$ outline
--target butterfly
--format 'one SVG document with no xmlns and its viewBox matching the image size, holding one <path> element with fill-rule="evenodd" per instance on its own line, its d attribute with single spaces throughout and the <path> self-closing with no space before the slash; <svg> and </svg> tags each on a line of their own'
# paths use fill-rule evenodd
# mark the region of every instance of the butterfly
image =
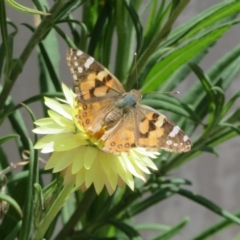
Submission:
<svg viewBox="0 0 240 240">
<path fill-rule="evenodd" d="M 155 151 L 159 149 L 163 149 L 167 151 L 178 152 L 186 152 L 191 150 L 191 143 L 189 137 L 177 126 L 157 111 L 145 105 L 140 104 L 141 96 L 140 91 L 134 89 L 127 93 L 118 79 L 92 57 L 80 50 L 71 48 L 67 50 L 67 63 L 73 76 L 76 95 L 79 108 L 79 112 L 77 116 L 79 123 L 83 126 L 86 131 L 90 132 L 94 135 L 104 129 L 104 132 L 100 139 L 104 142 L 103 151 L 119 155 L 123 152 L 129 152 L 131 148 L 142 147 L 150 151 Z"/>
</svg>

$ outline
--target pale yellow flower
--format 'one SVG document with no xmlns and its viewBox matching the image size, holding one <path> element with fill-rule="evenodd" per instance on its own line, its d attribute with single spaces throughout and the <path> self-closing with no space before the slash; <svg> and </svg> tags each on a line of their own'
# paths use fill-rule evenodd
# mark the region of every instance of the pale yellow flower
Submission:
<svg viewBox="0 0 240 240">
<path fill-rule="evenodd" d="M 110 195 L 115 191 L 117 186 L 121 187 L 127 184 L 133 191 L 134 187 L 134 176 L 146 182 L 145 174 L 150 174 L 149 168 L 157 170 L 157 168 L 150 158 L 156 158 L 159 152 L 149 152 L 142 148 L 132 148 L 129 153 L 123 153 L 120 155 L 115 155 L 108 153 L 102 151 L 103 142 L 93 138 L 88 135 L 78 121 L 76 117 L 79 110 L 77 107 L 76 95 L 62 83 L 62 87 L 66 100 L 57 99 L 61 102 L 49 98 L 45 98 L 45 104 L 52 110 L 48 110 L 49 118 L 38 119 L 35 123 L 38 127 L 32 131 L 36 134 L 47 134 L 36 143 L 35 148 L 40 149 L 42 153 L 52 153 L 50 158 L 46 164 L 45 169 L 53 169 L 53 172 L 61 172 L 64 177 L 64 185 L 74 181 L 76 188 L 81 188 L 83 191 L 87 189 L 93 184 L 98 195 L 105 185 Z"/>
</svg>

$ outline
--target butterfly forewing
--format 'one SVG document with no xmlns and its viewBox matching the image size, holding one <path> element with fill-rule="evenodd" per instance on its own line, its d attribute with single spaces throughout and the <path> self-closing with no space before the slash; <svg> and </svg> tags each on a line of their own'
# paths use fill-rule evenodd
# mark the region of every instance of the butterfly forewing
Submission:
<svg viewBox="0 0 240 240">
<path fill-rule="evenodd" d="M 105 68 L 92 57 L 81 51 L 77 49 L 68 49 L 67 54 L 67 62 L 71 72 L 73 76 L 76 94 L 77 94 L 79 99 L 86 102 L 91 102 L 100 101 L 106 97 L 110 98 L 120 94 L 124 93 L 125 91 L 121 83 Z"/>
</svg>

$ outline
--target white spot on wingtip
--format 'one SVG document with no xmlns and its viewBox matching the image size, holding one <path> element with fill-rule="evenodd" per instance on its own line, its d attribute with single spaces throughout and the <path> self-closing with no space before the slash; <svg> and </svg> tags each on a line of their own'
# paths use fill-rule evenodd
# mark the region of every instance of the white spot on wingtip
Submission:
<svg viewBox="0 0 240 240">
<path fill-rule="evenodd" d="M 172 143 L 172 141 L 171 140 L 167 140 L 166 143 L 167 145 L 171 145 Z"/>
<path fill-rule="evenodd" d="M 84 53 L 82 51 L 78 50 L 76 54 L 78 56 L 82 55 Z"/>
<path fill-rule="evenodd" d="M 185 135 L 183 138 L 184 143 L 185 142 L 189 140 L 188 136 Z"/>
<path fill-rule="evenodd" d="M 78 72 L 81 73 L 83 72 L 83 68 L 82 67 L 78 67 Z"/>
<path fill-rule="evenodd" d="M 162 127 L 164 120 L 164 118 L 162 117 L 158 117 L 158 120 L 155 122 L 155 126 L 158 127 Z"/>
<path fill-rule="evenodd" d="M 172 130 L 169 134 L 170 137 L 174 137 L 179 133 L 180 129 L 178 126 L 174 126 L 173 130 Z"/>
<path fill-rule="evenodd" d="M 178 143 L 176 143 L 172 144 L 176 147 L 178 146 Z"/>
<path fill-rule="evenodd" d="M 78 78 L 76 74 L 74 74 L 73 77 L 74 80 L 78 80 Z"/>
<path fill-rule="evenodd" d="M 94 61 L 94 58 L 93 57 L 89 57 L 86 61 L 84 65 L 87 70 Z"/>
<path fill-rule="evenodd" d="M 76 61 L 75 63 L 74 61 L 74 65 L 77 66 L 80 64 Z"/>
</svg>

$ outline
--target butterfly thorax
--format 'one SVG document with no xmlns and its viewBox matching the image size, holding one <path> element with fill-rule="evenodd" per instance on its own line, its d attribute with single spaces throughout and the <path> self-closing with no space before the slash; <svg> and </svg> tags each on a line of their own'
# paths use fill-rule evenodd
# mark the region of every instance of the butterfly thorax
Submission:
<svg viewBox="0 0 240 240">
<path fill-rule="evenodd" d="M 115 102 L 115 106 L 118 108 L 123 108 L 125 112 L 128 112 L 132 107 L 136 105 L 136 103 L 140 101 L 141 97 L 140 92 L 136 90 L 132 90 L 132 91 L 128 93 L 124 93 L 119 100 Z"/>
<path fill-rule="evenodd" d="M 132 91 L 128 93 L 124 93 L 118 100 L 116 100 L 113 106 L 113 109 L 108 113 L 104 119 L 104 124 L 106 128 L 110 128 L 116 124 L 124 115 L 129 113 L 129 111 L 133 109 L 140 100 L 141 99 L 141 95 L 139 91 L 135 90 L 132 90 Z"/>
</svg>

